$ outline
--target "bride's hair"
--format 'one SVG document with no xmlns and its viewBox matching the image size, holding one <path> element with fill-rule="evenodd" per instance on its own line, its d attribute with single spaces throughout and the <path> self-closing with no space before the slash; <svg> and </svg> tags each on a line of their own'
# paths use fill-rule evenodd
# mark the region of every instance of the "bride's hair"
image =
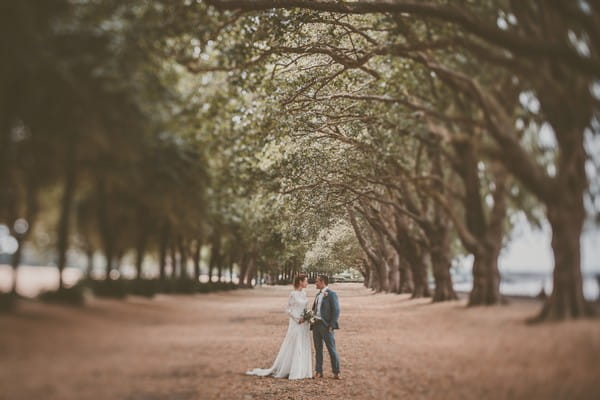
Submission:
<svg viewBox="0 0 600 400">
<path fill-rule="evenodd" d="M 299 287 L 301 282 L 305 280 L 307 278 L 306 275 L 302 274 L 298 274 L 294 279 L 294 287 L 297 288 Z"/>
</svg>

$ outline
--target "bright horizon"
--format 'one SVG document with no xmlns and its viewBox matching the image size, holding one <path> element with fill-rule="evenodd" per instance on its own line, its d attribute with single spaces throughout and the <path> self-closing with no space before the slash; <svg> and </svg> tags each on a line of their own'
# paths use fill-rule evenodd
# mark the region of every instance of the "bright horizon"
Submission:
<svg viewBox="0 0 600 400">
<path fill-rule="evenodd" d="M 508 246 L 502 252 L 499 259 L 499 266 L 502 271 L 528 271 L 551 272 L 553 268 L 553 257 L 551 245 L 551 230 L 547 222 L 544 222 L 542 230 L 534 230 L 528 223 L 524 223 L 517 226 L 513 238 Z M 581 268 L 584 273 L 595 272 L 600 272 L 600 230 L 596 227 L 593 229 L 586 229 L 582 235 L 581 242 Z"/>
</svg>

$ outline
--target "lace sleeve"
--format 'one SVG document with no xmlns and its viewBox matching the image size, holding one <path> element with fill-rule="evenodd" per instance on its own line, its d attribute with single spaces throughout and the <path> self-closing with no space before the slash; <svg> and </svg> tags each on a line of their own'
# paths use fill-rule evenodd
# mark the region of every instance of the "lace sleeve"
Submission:
<svg viewBox="0 0 600 400">
<path fill-rule="evenodd" d="M 294 321 L 299 322 L 299 318 L 297 318 L 294 314 L 294 307 L 296 300 L 292 291 L 289 296 L 287 305 L 286 312 L 290 318 L 292 318 Z"/>
</svg>

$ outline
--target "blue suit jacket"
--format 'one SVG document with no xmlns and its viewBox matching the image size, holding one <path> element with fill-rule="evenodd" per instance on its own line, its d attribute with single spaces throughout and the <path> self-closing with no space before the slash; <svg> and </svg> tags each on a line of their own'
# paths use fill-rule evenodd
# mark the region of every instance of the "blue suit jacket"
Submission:
<svg viewBox="0 0 600 400">
<path fill-rule="evenodd" d="M 331 327 L 334 329 L 339 329 L 338 321 L 340 314 L 340 308 L 337 293 L 328 288 L 327 292 L 327 296 L 324 297 L 321 304 L 321 317 L 326 326 Z M 313 310 L 316 315 L 316 298 L 313 306 Z"/>
</svg>

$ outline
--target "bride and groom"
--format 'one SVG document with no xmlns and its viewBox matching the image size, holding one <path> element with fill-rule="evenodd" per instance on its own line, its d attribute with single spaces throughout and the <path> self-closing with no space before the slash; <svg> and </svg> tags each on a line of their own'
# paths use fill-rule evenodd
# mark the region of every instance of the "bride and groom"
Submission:
<svg viewBox="0 0 600 400">
<path fill-rule="evenodd" d="M 272 376 L 278 378 L 301 379 L 312 378 L 312 363 L 310 339 L 310 331 L 312 331 L 316 357 L 316 377 L 323 378 L 323 343 L 327 348 L 331 361 L 331 367 L 335 379 L 340 379 L 339 358 L 336 349 L 334 333 L 334 329 L 339 329 L 338 321 L 340 313 L 340 308 L 337 294 L 328 288 L 328 276 L 320 275 L 316 281 L 316 287 L 319 291 L 315 297 L 312 306 L 314 317 L 314 323 L 310 323 L 306 316 L 308 300 L 304 290 L 308 285 L 307 277 L 299 274 L 294 280 L 294 289 L 290 294 L 287 307 L 287 313 L 289 317 L 288 330 L 277 356 L 271 368 L 265 369 L 257 368 L 245 373 L 249 375 Z"/>
</svg>

